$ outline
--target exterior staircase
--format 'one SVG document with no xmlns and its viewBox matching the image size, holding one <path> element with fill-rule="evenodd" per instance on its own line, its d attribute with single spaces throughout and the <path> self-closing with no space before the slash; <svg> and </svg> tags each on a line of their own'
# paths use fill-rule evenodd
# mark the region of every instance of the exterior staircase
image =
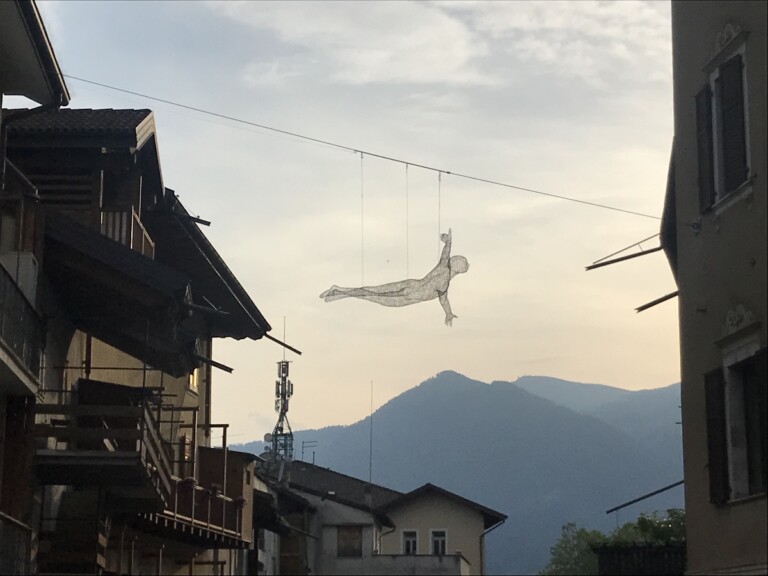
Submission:
<svg viewBox="0 0 768 576">
<path fill-rule="evenodd" d="M 93 489 L 79 490 L 72 489 L 65 492 L 62 497 L 60 510 L 54 525 L 44 518 L 39 535 L 38 562 L 38 575 L 71 574 L 103 574 L 106 564 L 106 550 L 109 537 L 110 523 L 107 517 L 99 512 L 98 507 L 99 497 L 94 498 Z"/>
</svg>

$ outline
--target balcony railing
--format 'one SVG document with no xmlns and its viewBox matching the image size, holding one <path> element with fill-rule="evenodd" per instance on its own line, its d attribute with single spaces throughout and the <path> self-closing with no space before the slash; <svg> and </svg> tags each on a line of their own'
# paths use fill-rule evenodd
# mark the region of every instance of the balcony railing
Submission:
<svg viewBox="0 0 768 576">
<path fill-rule="evenodd" d="M 164 516 L 187 522 L 193 525 L 215 530 L 229 536 L 236 537 L 241 536 L 241 526 L 242 500 L 235 500 L 220 493 L 216 487 L 206 488 L 196 484 L 192 479 L 175 479 L 172 490 L 172 502 L 173 508 L 165 509 Z"/>
<path fill-rule="evenodd" d="M 17 358 L 20 363 L 37 379 L 39 375 L 41 354 L 44 344 L 44 334 L 43 323 L 28 299 L 34 300 L 37 278 L 34 266 L 28 266 L 39 257 L 41 220 L 37 207 L 37 191 L 27 178 L 9 161 L 5 161 L 6 186 L 0 198 L 2 211 L 0 250 L 3 264 L 0 268 L 0 340 Z M 15 273 L 10 274 L 6 267 Z M 24 285 L 25 290 L 21 289 L 20 284 Z"/>
<path fill-rule="evenodd" d="M 36 407 L 37 419 L 35 431 L 37 437 L 46 439 L 48 448 L 38 448 L 37 453 L 38 473 L 44 483 L 108 486 L 116 491 L 125 486 L 143 486 L 149 489 L 150 500 L 162 499 L 154 508 L 167 506 L 171 492 L 171 454 L 161 435 L 150 404 L 146 399 L 136 405 L 74 404 L 41 404 Z"/>
<path fill-rule="evenodd" d="M 446 576 L 470 576 L 470 565 L 461 553 L 445 555 L 393 555 L 375 554 L 371 556 L 342 558 L 335 558 L 333 568 L 337 571 L 333 573 L 350 574 L 438 574 Z"/>
<path fill-rule="evenodd" d="M 135 211 L 131 208 L 123 210 L 103 210 L 101 214 L 101 233 L 110 238 L 148 257 L 154 258 L 154 244 Z"/>
<path fill-rule="evenodd" d="M 17 575 L 25 575 L 30 573 L 31 543 L 32 529 L 15 519 L 0 512 L 0 574 Z"/>
<path fill-rule="evenodd" d="M 39 375 L 41 355 L 44 344 L 44 331 L 43 322 L 10 275 L 3 266 L 0 266 L 0 339 L 13 353 L 27 370 L 37 379 Z"/>
</svg>

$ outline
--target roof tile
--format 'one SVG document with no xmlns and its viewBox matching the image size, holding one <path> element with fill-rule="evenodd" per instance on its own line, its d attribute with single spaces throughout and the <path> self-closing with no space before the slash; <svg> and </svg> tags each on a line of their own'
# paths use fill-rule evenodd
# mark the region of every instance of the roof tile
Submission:
<svg viewBox="0 0 768 576">
<path fill-rule="evenodd" d="M 8 129 L 9 135 L 20 134 L 64 134 L 68 135 L 85 134 L 89 135 L 106 134 L 114 135 L 123 133 L 135 135 L 137 127 L 153 112 L 148 109 L 141 109 L 137 110 L 129 109 L 66 109 L 50 110 L 32 115 L 9 124 Z M 3 115 L 6 119 L 12 115 L 23 110 L 13 109 L 3 109 Z"/>
</svg>

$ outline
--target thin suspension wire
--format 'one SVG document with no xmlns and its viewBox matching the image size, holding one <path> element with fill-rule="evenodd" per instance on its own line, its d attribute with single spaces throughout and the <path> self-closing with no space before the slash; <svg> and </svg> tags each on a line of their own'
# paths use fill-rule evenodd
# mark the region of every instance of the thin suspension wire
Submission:
<svg viewBox="0 0 768 576">
<path fill-rule="evenodd" d="M 278 133 L 335 148 L 355 153 L 363 153 L 384 160 L 404 164 L 409 164 L 425 170 L 450 174 L 456 177 L 472 181 L 479 182 L 562 200 L 651 219 L 661 220 L 661 217 L 571 197 L 537 190 L 461 173 L 446 170 L 368 151 L 288 131 L 203 109 L 117 87 L 70 75 L 62 74 L 67 78 L 136 96 L 204 114 Z"/>
<path fill-rule="evenodd" d="M 364 265 L 364 183 L 363 160 L 364 156 L 363 152 L 360 152 L 360 195 L 361 217 L 361 286 L 365 286 Z"/>
<path fill-rule="evenodd" d="M 405 166 L 405 199 L 406 221 L 406 278 L 410 278 L 409 269 L 409 192 L 408 169 L 409 167 L 407 163 Z"/>
<path fill-rule="evenodd" d="M 438 172 L 438 219 L 437 217 L 438 223 L 438 236 L 437 234 L 438 239 L 437 243 L 438 247 L 438 259 L 440 256 L 440 246 L 441 224 L 441 192 L 442 172 Z"/>
</svg>

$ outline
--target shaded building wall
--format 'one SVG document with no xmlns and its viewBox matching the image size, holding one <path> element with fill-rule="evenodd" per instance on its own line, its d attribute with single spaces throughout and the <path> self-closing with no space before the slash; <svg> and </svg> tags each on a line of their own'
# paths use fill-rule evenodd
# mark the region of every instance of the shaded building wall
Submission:
<svg viewBox="0 0 768 576">
<path fill-rule="evenodd" d="M 751 337 L 757 347 L 766 348 L 768 320 L 766 313 L 766 212 L 766 174 L 766 2 L 672 2 L 675 135 L 675 173 L 677 225 L 683 433 L 689 573 L 711 573 L 727 570 L 766 570 L 766 493 L 718 505 L 711 504 L 710 477 L 715 466 L 709 457 L 705 374 L 723 368 L 727 351 L 722 340 L 730 318 L 740 309 L 749 311 L 756 321 Z M 700 190 L 696 95 L 711 78 L 710 63 L 720 34 L 728 23 L 736 25 L 749 34 L 743 42 L 745 65 L 745 109 L 747 121 L 748 158 L 751 180 L 746 189 L 704 211 L 700 207 Z"/>
</svg>

